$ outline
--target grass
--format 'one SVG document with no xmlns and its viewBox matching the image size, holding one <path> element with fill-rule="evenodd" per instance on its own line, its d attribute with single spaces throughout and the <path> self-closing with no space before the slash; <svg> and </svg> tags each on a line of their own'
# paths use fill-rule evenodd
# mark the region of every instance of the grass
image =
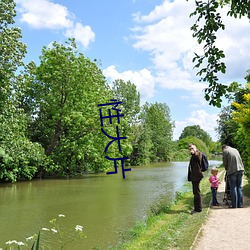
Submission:
<svg viewBox="0 0 250 250">
<path fill-rule="evenodd" d="M 172 249 L 190 249 L 202 225 L 206 219 L 211 201 L 211 197 L 210 184 L 206 176 L 201 182 L 201 188 L 203 208 L 203 212 L 192 215 L 189 213 L 193 207 L 193 195 L 191 189 L 191 183 L 189 183 L 184 187 L 184 191 L 176 194 L 174 201 L 169 205 L 162 203 L 152 207 L 150 215 L 147 217 L 146 221 L 138 223 L 121 242 L 118 246 L 109 248 L 113 250 L 149 250 L 153 249 L 157 250 Z M 223 170 L 220 176 L 222 176 Z"/>
<path fill-rule="evenodd" d="M 248 197 L 250 197 L 250 185 L 249 181 L 245 178 L 244 180 L 243 193 Z"/>
</svg>

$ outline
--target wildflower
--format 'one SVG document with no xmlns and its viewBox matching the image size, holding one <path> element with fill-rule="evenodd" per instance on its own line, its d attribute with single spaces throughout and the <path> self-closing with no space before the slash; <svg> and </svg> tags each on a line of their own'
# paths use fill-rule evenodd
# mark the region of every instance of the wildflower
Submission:
<svg viewBox="0 0 250 250">
<path fill-rule="evenodd" d="M 21 242 L 17 242 L 18 247 L 19 246 L 26 245 L 24 243 L 20 241 Z"/>
<path fill-rule="evenodd" d="M 29 236 L 31 237 L 27 237 L 26 240 L 27 241 L 31 240 L 35 237 L 33 236 Z"/>
<path fill-rule="evenodd" d="M 60 214 L 57 216 L 61 217 L 65 217 L 65 215 L 64 214 Z"/>
<path fill-rule="evenodd" d="M 9 245 L 13 243 L 17 244 L 17 241 L 15 240 L 8 240 L 10 241 L 6 242 L 6 244 L 10 244 Z"/>
<path fill-rule="evenodd" d="M 59 231 L 53 228 L 51 228 L 51 232 L 52 230 L 55 234 L 56 233 Z"/>
<path fill-rule="evenodd" d="M 42 228 L 43 231 L 50 231 L 50 229 L 46 228 Z"/>
<path fill-rule="evenodd" d="M 79 225 L 76 225 L 75 228 L 76 231 L 83 231 L 83 226 Z"/>
<path fill-rule="evenodd" d="M 17 240 L 14 240 L 6 242 L 6 244 L 11 245 L 12 243 L 16 244 L 20 246 L 25 245 L 24 243 L 20 241 L 21 242 L 15 241 Z"/>
</svg>

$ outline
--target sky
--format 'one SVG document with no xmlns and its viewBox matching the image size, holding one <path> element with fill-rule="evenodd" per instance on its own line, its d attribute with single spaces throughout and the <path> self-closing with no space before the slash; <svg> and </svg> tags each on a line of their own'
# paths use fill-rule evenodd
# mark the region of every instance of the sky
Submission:
<svg viewBox="0 0 250 250">
<path fill-rule="evenodd" d="M 97 59 L 99 67 L 110 84 L 116 79 L 121 79 L 134 83 L 141 96 L 141 106 L 146 102 L 153 103 L 166 103 L 170 110 L 171 119 L 175 124 L 173 139 L 177 140 L 186 126 L 198 125 L 210 135 L 215 142 L 218 138 L 214 129 L 217 125 L 218 115 L 222 109 L 210 105 L 204 99 L 204 89 L 208 86 L 200 81 L 196 74 L 198 70 L 193 68 L 192 58 L 195 52 L 202 53 L 202 48 L 193 37 L 190 28 L 196 19 L 188 16 L 195 10 L 194 0 L 90 0 L 16 0 L 17 7 L 16 25 L 22 29 L 22 42 L 26 43 L 28 52 L 24 61 L 28 63 L 32 60 L 39 64 L 39 58 L 43 46 L 50 46 L 53 41 L 64 43 L 69 37 L 75 37 L 79 51 L 92 60 Z M 227 29 L 218 33 L 217 44 L 226 54 L 225 62 L 227 66 L 227 71 L 225 75 L 220 75 L 220 82 L 227 84 L 236 81 L 245 85 L 245 77 L 250 66 L 250 23 L 247 18 L 237 19 L 227 16 L 227 7 L 220 11 Z M 223 106 L 229 105 L 225 100 Z"/>
</svg>

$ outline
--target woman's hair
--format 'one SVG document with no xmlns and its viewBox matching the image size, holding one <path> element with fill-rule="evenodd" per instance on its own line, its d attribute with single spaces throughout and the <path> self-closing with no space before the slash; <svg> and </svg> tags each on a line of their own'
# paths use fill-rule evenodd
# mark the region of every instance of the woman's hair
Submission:
<svg viewBox="0 0 250 250">
<path fill-rule="evenodd" d="M 211 174 L 218 173 L 218 169 L 216 168 L 212 168 L 211 170 Z"/>
</svg>

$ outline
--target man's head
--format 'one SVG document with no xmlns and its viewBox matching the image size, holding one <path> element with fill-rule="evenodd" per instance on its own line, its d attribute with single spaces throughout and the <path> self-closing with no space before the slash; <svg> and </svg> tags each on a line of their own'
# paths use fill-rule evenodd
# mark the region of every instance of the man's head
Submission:
<svg viewBox="0 0 250 250">
<path fill-rule="evenodd" d="M 197 150 L 196 145 L 195 145 L 192 143 L 189 144 L 189 149 L 191 154 L 195 154 L 195 153 Z"/>
</svg>

